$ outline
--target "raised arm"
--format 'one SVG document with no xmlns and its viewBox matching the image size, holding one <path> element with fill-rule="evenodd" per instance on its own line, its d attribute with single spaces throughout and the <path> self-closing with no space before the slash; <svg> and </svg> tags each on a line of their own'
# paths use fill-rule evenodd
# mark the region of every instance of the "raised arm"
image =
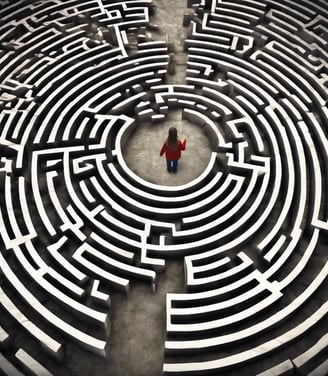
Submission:
<svg viewBox="0 0 328 376">
<path fill-rule="evenodd" d="M 187 137 L 189 136 L 186 136 L 182 142 L 180 144 L 180 148 L 182 151 L 185 150 L 186 146 Z"/>
</svg>

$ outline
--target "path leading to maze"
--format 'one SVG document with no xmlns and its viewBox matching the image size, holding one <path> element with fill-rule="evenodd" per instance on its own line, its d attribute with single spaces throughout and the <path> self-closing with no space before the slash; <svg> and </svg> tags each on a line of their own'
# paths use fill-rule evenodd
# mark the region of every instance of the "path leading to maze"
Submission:
<svg viewBox="0 0 328 376">
<path fill-rule="evenodd" d="M 171 292 L 185 292 L 185 287 L 183 264 L 182 260 L 172 260 L 166 262 L 166 267 L 164 273 L 159 273 L 156 285 L 156 289 L 153 293 L 149 286 L 144 283 L 138 283 L 132 284 L 130 293 L 126 296 L 116 294 L 112 294 L 113 309 L 112 318 L 112 337 L 110 348 L 110 353 L 108 359 L 108 372 L 110 372 L 110 376 L 120 376 L 124 368 L 124 376 L 133 376 L 138 375 L 142 376 L 157 375 L 161 374 L 162 366 L 164 359 L 164 346 L 166 335 L 166 293 Z"/>
<path fill-rule="evenodd" d="M 158 25 L 160 33 L 166 36 L 170 46 L 174 46 L 173 57 L 175 64 L 175 74 L 168 74 L 167 81 L 168 83 L 177 84 L 185 84 L 186 71 L 187 65 L 187 54 L 184 48 L 184 40 L 186 39 L 188 32 L 188 27 L 183 27 L 183 18 L 185 12 L 191 11 L 191 9 L 186 8 L 187 2 L 183 0 L 173 1 L 175 0 L 155 0 L 153 2 L 156 7 L 156 11 L 153 18 L 154 24 Z"/>
</svg>

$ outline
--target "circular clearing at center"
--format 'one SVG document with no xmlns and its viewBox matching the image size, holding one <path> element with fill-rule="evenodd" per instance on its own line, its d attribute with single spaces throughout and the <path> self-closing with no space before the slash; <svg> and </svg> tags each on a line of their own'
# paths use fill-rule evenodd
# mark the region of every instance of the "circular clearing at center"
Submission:
<svg viewBox="0 0 328 376">
<path fill-rule="evenodd" d="M 134 132 L 126 143 L 123 149 L 123 155 L 127 165 L 138 176 L 151 183 L 159 185 L 174 186 L 184 185 L 198 177 L 206 168 L 210 160 L 212 151 L 208 137 L 205 133 L 201 126 L 194 124 L 187 120 L 183 120 L 181 114 L 181 110 L 171 111 L 165 121 L 152 124 L 148 122 L 143 124 L 138 124 Z M 167 137 L 168 131 L 171 126 L 178 128 L 178 138 L 182 140 L 188 135 L 187 141 L 186 150 L 182 152 L 182 156 L 179 162 L 177 174 L 167 172 L 165 156 L 160 157 L 159 153 L 163 143 Z"/>
</svg>

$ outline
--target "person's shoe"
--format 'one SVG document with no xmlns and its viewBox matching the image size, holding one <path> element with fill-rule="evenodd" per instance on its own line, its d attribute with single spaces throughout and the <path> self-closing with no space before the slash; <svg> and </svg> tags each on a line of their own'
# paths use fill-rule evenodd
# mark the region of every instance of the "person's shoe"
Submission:
<svg viewBox="0 0 328 376">
<path fill-rule="evenodd" d="M 170 173 L 172 170 L 169 168 L 166 170 Z"/>
</svg>

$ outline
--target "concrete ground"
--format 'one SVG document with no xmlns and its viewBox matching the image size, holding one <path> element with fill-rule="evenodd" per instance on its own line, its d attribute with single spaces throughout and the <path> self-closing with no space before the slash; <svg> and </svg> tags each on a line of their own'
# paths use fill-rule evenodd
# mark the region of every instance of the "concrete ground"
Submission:
<svg viewBox="0 0 328 376">
<path fill-rule="evenodd" d="M 166 323 L 166 292 L 184 292 L 184 280 L 183 265 L 182 261 L 173 260 L 167 263 L 165 273 L 159 276 L 156 286 L 156 291 L 153 293 L 150 287 L 142 283 L 132 283 L 131 293 L 127 296 L 112 295 L 113 308 L 112 323 L 112 338 L 110 348 L 110 353 L 108 359 L 108 373 L 103 373 L 112 376 L 150 376 L 161 375 L 162 366 L 164 359 L 164 347 Z"/>
<path fill-rule="evenodd" d="M 152 183 L 162 185 L 172 186 L 183 185 L 196 178 L 205 170 L 209 162 L 211 154 L 210 142 L 207 136 L 201 127 L 181 118 L 181 110 L 170 111 L 168 118 L 164 122 L 153 124 L 140 124 L 125 146 L 124 152 L 125 160 L 129 168 L 140 177 Z M 160 157 L 159 152 L 162 145 L 167 136 L 168 130 L 172 125 L 178 129 L 178 137 L 182 140 L 187 137 L 187 143 L 186 150 L 182 152 L 182 156 L 179 162 L 177 174 L 168 173 L 166 169 L 166 162 L 164 156 Z"/>
</svg>

